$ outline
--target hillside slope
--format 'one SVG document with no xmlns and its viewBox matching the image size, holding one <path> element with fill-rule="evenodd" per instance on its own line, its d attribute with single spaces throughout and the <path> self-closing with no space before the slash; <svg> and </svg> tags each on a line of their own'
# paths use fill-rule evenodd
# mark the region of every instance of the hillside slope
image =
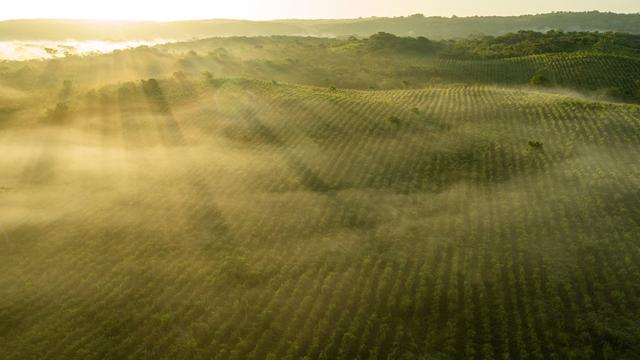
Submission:
<svg viewBox="0 0 640 360">
<path fill-rule="evenodd" d="M 640 164 L 640 109 L 636 106 L 582 100 L 573 97 L 479 85 L 438 85 L 419 90 L 351 91 L 240 80 L 189 81 L 173 78 L 115 85 L 87 94 L 69 95 L 68 107 L 51 108 L 44 118 L 36 116 L 57 99 L 42 100 L 0 114 L 0 358 L 98 359 L 113 358 L 193 359 L 404 358 L 637 358 L 640 353 L 640 246 Z"/>
<path fill-rule="evenodd" d="M 512 50 L 494 44 L 489 47 L 494 51 L 490 59 L 479 56 L 490 46 L 478 47 L 472 39 L 448 45 L 418 38 L 397 38 L 379 34 L 370 38 L 345 40 L 300 37 L 218 38 L 117 51 L 110 54 L 87 56 L 71 56 L 55 59 L 0 63 L 0 84 L 26 91 L 57 91 L 66 79 L 81 91 L 118 82 L 135 81 L 141 78 L 186 78 L 192 81 L 203 77 L 228 78 L 239 77 L 319 86 L 358 89 L 406 89 L 446 83 L 478 83 L 517 86 L 530 85 L 535 77 L 542 77 L 545 81 L 537 86 L 572 90 L 606 98 L 636 102 L 640 100 L 640 56 L 625 55 L 639 49 L 640 45 L 633 47 L 613 47 L 607 51 L 591 49 L 592 44 L 579 51 L 562 51 L 522 56 L 493 58 L 497 54 L 510 54 Z M 615 38 L 616 34 L 596 35 L 594 43 Z M 455 57 L 454 50 L 464 53 Z M 639 45 L 640 37 L 632 37 Z M 570 35 L 579 39 L 581 33 Z"/>
</svg>

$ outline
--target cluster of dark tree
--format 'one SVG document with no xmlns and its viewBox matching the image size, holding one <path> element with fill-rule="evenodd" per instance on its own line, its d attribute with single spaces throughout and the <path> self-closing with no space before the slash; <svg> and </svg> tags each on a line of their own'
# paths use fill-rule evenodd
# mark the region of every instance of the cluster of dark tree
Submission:
<svg viewBox="0 0 640 360">
<path fill-rule="evenodd" d="M 401 37 L 388 33 L 381 32 L 371 36 L 366 41 L 369 49 L 374 50 L 388 49 L 403 52 L 433 53 L 439 50 L 442 46 L 437 42 L 432 41 L 424 37 L 413 38 L 411 37 Z"/>
<path fill-rule="evenodd" d="M 626 55 L 640 55 L 640 36 L 626 33 L 617 33 L 609 32 L 605 33 L 593 32 L 566 32 L 553 30 L 545 33 L 530 31 L 521 31 L 500 36 L 482 36 L 448 42 L 449 45 L 444 52 L 445 55 L 469 58 L 506 58 L 540 54 L 589 51 L 612 53 Z"/>
<path fill-rule="evenodd" d="M 442 57 L 465 59 L 497 59 L 542 54 L 586 51 L 635 56 L 640 56 L 640 35 L 609 32 L 605 33 L 593 32 L 566 32 L 553 30 L 545 33 L 532 31 L 521 31 L 498 36 L 476 36 L 457 40 L 433 41 L 423 37 L 412 38 L 406 37 L 400 37 L 387 33 L 378 33 L 364 40 L 370 50 L 388 49 L 403 52 L 412 52 L 424 54 L 436 54 Z"/>
</svg>

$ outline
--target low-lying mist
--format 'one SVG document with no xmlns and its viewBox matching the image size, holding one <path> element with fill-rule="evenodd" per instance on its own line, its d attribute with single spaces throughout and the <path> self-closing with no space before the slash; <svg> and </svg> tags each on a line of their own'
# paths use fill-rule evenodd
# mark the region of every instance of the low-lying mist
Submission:
<svg viewBox="0 0 640 360">
<path fill-rule="evenodd" d="M 113 51 L 139 47 L 140 46 L 152 46 L 172 42 L 168 40 L 146 41 L 111 41 L 89 40 L 81 41 L 0 41 L 0 60 L 20 61 L 23 60 L 60 58 L 72 55 L 91 55 L 109 53 Z"/>
<path fill-rule="evenodd" d="M 617 329 L 606 336 L 621 354 L 632 351 L 638 320 L 637 309 L 640 219 L 640 167 L 638 163 L 640 112 L 636 105 L 602 102 L 547 90 L 476 83 L 426 85 L 411 77 L 397 90 L 349 90 L 331 85 L 334 78 L 322 79 L 334 69 L 352 74 L 343 62 L 356 68 L 354 52 L 341 57 L 326 49 L 327 40 L 278 39 L 219 39 L 202 42 L 197 49 L 146 47 L 87 58 L 77 57 L 4 64 L 0 85 L 0 340 L 0 359 L 91 357 L 103 359 L 135 357 L 159 359 L 338 358 L 401 358 L 399 349 L 407 350 L 405 358 L 420 358 L 421 354 L 458 354 L 457 358 L 520 358 L 525 353 L 510 347 L 539 348 L 541 342 L 560 358 L 571 358 L 571 343 L 585 349 L 604 327 Z M 309 61 L 263 59 L 264 54 L 282 58 L 283 48 L 299 50 Z M 475 63 L 457 62 L 449 67 L 437 62 L 445 74 L 464 70 L 476 74 Z M 317 59 L 333 59 L 336 67 L 313 72 Z M 305 79 L 322 87 L 285 83 L 280 79 Z M 379 74 L 359 74 L 373 82 L 387 68 L 377 63 Z M 247 80 L 258 73 L 266 80 Z"/>
</svg>

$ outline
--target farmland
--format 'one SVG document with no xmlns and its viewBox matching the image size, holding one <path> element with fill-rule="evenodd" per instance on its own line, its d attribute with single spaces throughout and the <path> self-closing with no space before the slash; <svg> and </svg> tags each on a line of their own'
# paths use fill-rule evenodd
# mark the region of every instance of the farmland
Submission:
<svg viewBox="0 0 640 360">
<path fill-rule="evenodd" d="M 213 39 L 120 51 L 112 54 L 4 63 L 0 75 L 0 359 L 417 359 L 634 359 L 640 356 L 640 110 L 635 95 L 640 85 L 640 60 L 632 55 L 584 50 L 489 59 L 375 52 L 368 46 L 374 41 L 276 37 Z M 530 84 L 533 75 L 543 75 L 550 84 Z"/>
</svg>

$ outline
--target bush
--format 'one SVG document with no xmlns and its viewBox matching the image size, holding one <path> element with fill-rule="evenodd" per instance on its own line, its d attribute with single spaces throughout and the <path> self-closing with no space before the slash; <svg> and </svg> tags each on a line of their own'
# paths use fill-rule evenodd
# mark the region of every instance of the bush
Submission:
<svg viewBox="0 0 640 360">
<path fill-rule="evenodd" d="M 614 87 L 610 87 L 605 89 L 604 90 L 604 94 L 607 98 L 618 99 L 624 97 L 624 93 L 620 88 Z"/>
<path fill-rule="evenodd" d="M 388 121 L 396 125 L 400 124 L 401 120 L 399 117 L 395 116 L 390 116 L 388 119 Z"/>
<path fill-rule="evenodd" d="M 63 86 L 59 94 L 59 97 L 60 101 L 65 101 L 69 98 L 72 93 L 73 84 L 71 80 L 64 80 L 63 82 Z"/>
<path fill-rule="evenodd" d="M 67 119 L 69 112 L 69 108 L 67 104 L 63 102 L 59 102 L 54 109 L 48 109 L 46 113 L 46 120 L 56 123 L 60 123 Z"/>
<path fill-rule="evenodd" d="M 530 85 L 537 86 L 544 86 L 546 87 L 551 85 L 549 79 L 542 75 L 538 74 L 536 74 L 529 80 Z"/>
<path fill-rule="evenodd" d="M 157 97 L 162 96 L 162 91 L 157 80 L 153 78 L 152 78 L 148 80 L 141 80 L 142 88 L 144 92 L 147 96 L 153 97 Z"/>
<path fill-rule="evenodd" d="M 207 83 L 210 83 L 212 80 L 213 82 L 214 77 L 212 73 L 208 71 L 204 71 L 203 73 L 202 71 L 202 76 L 203 80 Z"/>
<path fill-rule="evenodd" d="M 529 141 L 528 143 L 530 147 L 537 149 L 542 149 L 543 147 L 543 143 L 539 141 Z"/>
</svg>

